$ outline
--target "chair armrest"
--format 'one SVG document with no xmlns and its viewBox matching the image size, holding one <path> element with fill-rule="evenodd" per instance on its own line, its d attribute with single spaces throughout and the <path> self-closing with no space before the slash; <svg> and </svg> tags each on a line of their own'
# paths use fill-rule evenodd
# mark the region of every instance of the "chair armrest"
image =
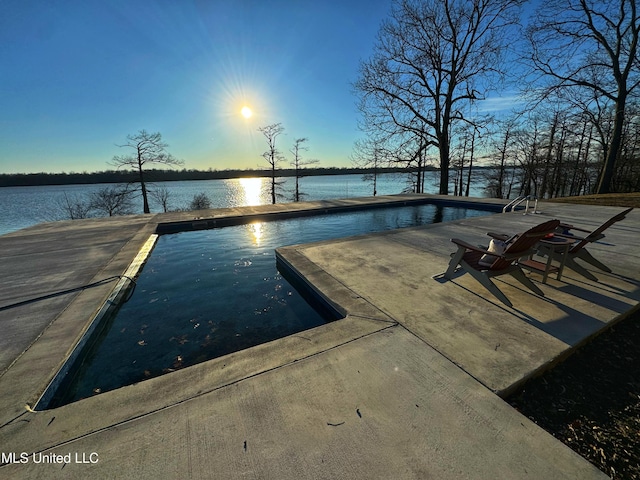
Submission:
<svg viewBox="0 0 640 480">
<path fill-rule="evenodd" d="M 487 232 L 487 235 L 495 239 L 503 241 L 507 241 L 511 237 L 507 234 L 491 232 Z"/>
<path fill-rule="evenodd" d="M 570 234 L 554 233 L 555 236 L 574 240 L 577 242 L 585 240 L 587 240 L 590 242 L 594 242 L 603 238 L 606 238 L 604 234 L 593 235 L 595 236 L 587 235 L 586 237 L 582 237 L 577 235 Z"/>
<path fill-rule="evenodd" d="M 589 230 L 578 227 L 576 227 L 570 224 L 560 223 L 558 227 L 566 230 L 575 230 L 588 233 L 592 231 L 593 230 Z"/>
<path fill-rule="evenodd" d="M 554 233 L 554 236 L 564 238 L 570 239 L 574 239 L 577 241 L 581 241 L 585 239 L 585 237 L 578 236 L 573 234 L 558 233 Z"/>
</svg>

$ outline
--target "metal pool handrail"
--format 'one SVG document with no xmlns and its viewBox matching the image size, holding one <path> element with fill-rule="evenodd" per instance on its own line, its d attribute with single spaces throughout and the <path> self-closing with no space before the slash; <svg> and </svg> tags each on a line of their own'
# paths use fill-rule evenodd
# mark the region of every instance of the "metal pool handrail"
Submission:
<svg viewBox="0 0 640 480">
<path fill-rule="evenodd" d="M 529 195 L 525 196 L 519 196 L 503 207 L 502 213 L 509 211 L 513 212 L 515 208 L 523 202 L 526 201 L 525 215 L 528 214 L 529 208 L 529 200 L 534 200 L 535 201 L 533 209 L 533 214 L 537 213 L 537 206 L 538 200 L 537 196 L 533 195 Z"/>
</svg>

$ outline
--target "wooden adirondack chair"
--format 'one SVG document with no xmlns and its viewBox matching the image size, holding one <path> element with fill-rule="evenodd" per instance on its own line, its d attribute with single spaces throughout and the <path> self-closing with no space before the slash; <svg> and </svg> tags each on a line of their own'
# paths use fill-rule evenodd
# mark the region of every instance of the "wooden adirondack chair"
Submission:
<svg viewBox="0 0 640 480">
<path fill-rule="evenodd" d="M 597 277 L 590 272 L 582 265 L 576 262 L 577 258 L 605 272 L 612 273 L 611 269 L 595 258 L 591 254 L 586 248 L 586 246 L 605 237 L 603 232 L 613 224 L 624 219 L 633 208 L 629 208 L 612 217 L 596 229 L 591 231 L 573 226 L 573 225 L 561 223 L 555 234 L 557 236 L 561 236 L 565 238 L 573 238 L 577 241 L 570 247 L 565 259 L 565 268 L 570 268 L 585 277 L 593 281 L 598 281 Z M 552 251 L 542 250 L 538 254 L 546 255 L 551 254 L 553 259 L 557 259 L 558 253 Z M 577 231 L 589 233 L 583 237 L 572 233 L 572 231 Z"/>
<path fill-rule="evenodd" d="M 467 273 L 471 275 L 497 298 L 509 307 L 513 306 L 511 302 L 497 286 L 493 283 L 491 279 L 500 275 L 509 274 L 536 294 L 544 296 L 543 292 L 527 277 L 517 263 L 518 259 L 528 256 L 534 252 L 537 242 L 549 234 L 553 233 L 560 224 L 559 220 L 550 220 L 528 230 L 516 236 L 508 242 L 503 253 L 496 253 L 470 244 L 459 239 L 450 239 L 459 249 L 453 253 L 447 270 L 444 274 L 444 278 L 451 279 L 459 266 Z M 486 255 L 495 256 L 495 260 L 487 265 Z"/>
</svg>

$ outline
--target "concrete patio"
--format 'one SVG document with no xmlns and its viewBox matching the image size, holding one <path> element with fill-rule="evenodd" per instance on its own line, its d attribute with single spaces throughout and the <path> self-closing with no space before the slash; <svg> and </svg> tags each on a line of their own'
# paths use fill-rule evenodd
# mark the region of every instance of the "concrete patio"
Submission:
<svg viewBox="0 0 640 480">
<path fill-rule="evenodd" d="M 152 233 L 159 229 L 211 227 L 249 215 L 259 218 L 363 205 L 412 201 L 414 195 L 206 211 L 177 213 L 43 224 L 0 237 L 0 259 L 4 280 L 0 288 L 0 447 L 3 457 L 0 475 L 9 478 L 337 478 L 506 478 L 608 478 L 603 473 L 506 404 L 501 398 L 532 376 L 550 366 L 636 308 L 640 300 L 640 211 L 606 231 L 606 238 L 588 249 L 614 271 L 610 274 L 593 270 L 599 281 L 594 283 L 567 269 L 559 282 L 552 274 L 545 285 L 535 272 L 529 275 L 546 294 L 540 298 L 509 279 L 496 280 L 515 307 L 505 307 L 467 274 L 446 282 L 437 276 L 446 269 L 454 237 L 486 245 L 486 231 L 519 232 L 553 217 L 592 229 L 623 209 L 542 203 L 540 215 L 502 214 L 278 249 L 280 263 L 344 314 L 345 318 L 308 331 L 54 409 L 34 412 L 32 408 L 113 288 L 115 282 L 16 306 L 22 302 L 123 274 Z M 55 463 L 36 463 L 33 452 L 56 453 Z"/>
</svg>

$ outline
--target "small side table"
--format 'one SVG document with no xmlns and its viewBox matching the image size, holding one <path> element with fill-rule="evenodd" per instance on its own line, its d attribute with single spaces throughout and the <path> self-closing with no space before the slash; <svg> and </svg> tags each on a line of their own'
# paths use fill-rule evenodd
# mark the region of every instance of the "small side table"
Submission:
<svg viewBox="0 0 640 480">
<path fill-rule="evenodd" d="M 519 265 L 533 271 L 536 271 L 543 274 L 543 278 L 542 283 L 546 283 L 549 274 L 557 271 L 557 280 L 561 279 L 565 263 L 566 256 L 570 247 L 576 240 L 558 236 L 554 236 L 540 240 L 537 247 L 547 258 L 546 264 L 531 258 L 518 262 Z M 558 256 L 559 253 L 560 264 L 557 266 L 552 265 L 552 259 Z"/>
</svg>

